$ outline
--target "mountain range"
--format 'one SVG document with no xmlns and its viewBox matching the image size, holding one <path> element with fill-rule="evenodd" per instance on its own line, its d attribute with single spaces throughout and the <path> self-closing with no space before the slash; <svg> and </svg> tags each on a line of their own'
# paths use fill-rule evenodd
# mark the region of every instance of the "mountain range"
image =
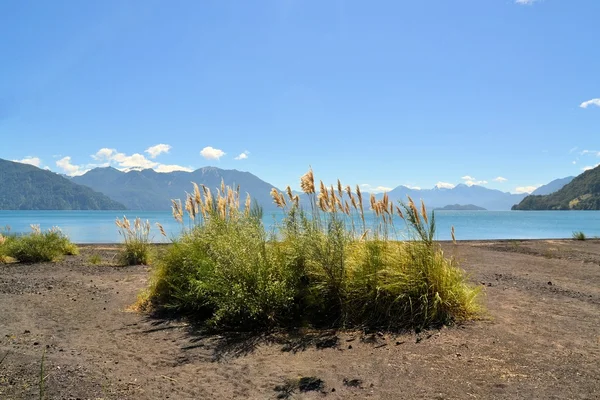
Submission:
<svg viewBox="0 0 600 400">
<path fill-rule="evenodd" d="M 171 199 L 183 199 L 186 193 L 193 190 L 192 182 L 203 184 L 212 189 L 218 188 L 222 181 L 227 185 L 234 187 L 240 186 L 242 197 L 247 193 L 268 212 L 276 208 L 270 196 L 270 191 L 274 186 L 250 173 L 236 170 L 226 170 L 213 167 L 206 167 L 190 172 L 178 171 L 167 173 L 159 173 L 151 169 L 123 171 L 110 167 L 92 169 L 83 175 L 69 178 L 30 165 L 0 160 L 0 209 L 120 209 L 143 210 L 169 210 L 171 206 Z M 470 186 L 460 184 L 453 188 L 412 189 L 405 186 L 398 186 L 387 194 L 391 200 L 407 201 L 407 195 L 417 201 L 422 199 L 430 209 L 450 206 L 459 208 L 472 205 L 490 210 L 509 210 L 526 198 L 527 194 L 513 194 L 476 185 Z M 574 179 L 570 177 L 553 181 L 537 189 L 536 193 L 550 193 L 561 188 L 566 183 Z"/>
<path fill-rule="evenodd" d="M 514 210 L 600 210 L 600 165 L 598 167 L 588 170 L 573 179 L 557 191 L 546 195 L 533 195 L 528 196 L 520 203 L 512 208 Z"/>
<path fill-rule="evenodd" d="M 0 159 L 0 210 L 118 210 L 125 209 L 125 206 L 111 199 L 105 195 L 94 191 L 88 187 L 79 185 L 55 173 L 29 165 Z"/>
<path fill-rule="evenodd" d="M 203 184 L 212 190 L 220 187 L 222 181 L 227 185 L 235 188 L 239 185 L 242 198 L 245 198 L 245 193 L 249 193 L 253 199 L 267 210 L 271 210 L 275 208 L 270 195 L 270 191 L 274 186 L 249 173 L 233 170 L 225 170 L 213 167 L 206 167 L 190 172 L 178 171 L 167 173 L 159 173 L 151 169 L 137 170 L 123 172 L 111 167 L 93 169 L 83 175 L 71 178 L 74 183 L 84 185 L 102 193 L 123 204 L 130 210 L 168 210 L 171 206 L 171 199 L 184 199 L 186 194 L 193 191 L 192 183 Z"/>
<path fill-rule="evenodd" d="M 445 188 L 435 187 L 432 189 L 412 189 L 405 186 L 399 186 L 388 193 L 389 198 L 392 200 L 406 201 L 408 195 L 414 200 L 422 199 L 429 208 L 438 208 L 456 204 L 461 205 L 471 204 L 492 211 L 510 210 L 512 206 L 520 202 L 527 194 L 513 194 L 476 185 L 469 186 L 464 184 L 460 184 L 452 188 Z"/>
</svg>

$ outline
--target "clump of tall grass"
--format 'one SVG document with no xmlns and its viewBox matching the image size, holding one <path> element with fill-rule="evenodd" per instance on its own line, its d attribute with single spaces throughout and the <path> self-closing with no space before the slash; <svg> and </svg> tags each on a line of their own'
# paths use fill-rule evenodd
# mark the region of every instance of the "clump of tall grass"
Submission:
<svg viewBox="0 0 600 400">
<path fill-rule="evenodd" d="M 117 218 L 115 222 L 119 233 L 123 238 L 123 246 L 118 254 L 118 258 L 121 264 L 126 265 L 148 265 L 150 261 L 151 246 L 150 229 L 151 231 L 150 223 L 147 219 L 144 223 L 138 216 L 132 223 L 124 215 L 123 219 Z"/>
<path fill-rule="evenodd" d="M 253 211 L 249 195 L 240 210 L 240 192 L 222 184 L 214 196 L 208 187 L 194 185 L 194 193 L 188 195 L 184 204 L 173 201 L 173 216 L 182 223 L 186 211 L 192 225 L 170 247 L 155 269 L 147 296 L 148 305 L 192 314 L 214 328 L 240 329 L 267 328 L 296 325 L 398 329 L 445 324 L 470 318 L 478 312 L 478 289 L 468 284 L 466 276 L 453 259 L 446 257 L 435 241 L 435 214 L 427 212 L 424 202 L 419 206 L 409 197 L 407 203 L 393 203 L 385 193 L 380 200 L 371 194 L 367 205 L 359 186 L 354 190 L 338 181 L 336 187 L 320 183 L 317 190 L 312 170 L 301 178 L 301 187 L 308 201 L 304 206 L 288 186 L 283 194 L 274 188 L 271 192 L 274 202 L 285 214 L 276 232 L 269 234 L 261 223 L 260 214 Z M 365 218 L 367 206 L 373 214 L 372 218 Z"/>
<path fill-rule="evenodd" d="M 584 232 L 580 231 L 575 231 L 577 232 L 573 232 L 572 236 L 574 240 L 579 240 L 583 241 L 587 238 Z"/>
<path fill-rule="evenodd" d="M 58 227 L 54 227 L 48 230 L 43 232 L 38 225 L 31 225 L 32 233 L 23 235 L 0 234 L 0 262 L 6 262 L 11 259 L 19 262 L 30 263 L 54 261 L 65 255 L 73 255 L 78 254 L 78 249 Z"/>
</svg>

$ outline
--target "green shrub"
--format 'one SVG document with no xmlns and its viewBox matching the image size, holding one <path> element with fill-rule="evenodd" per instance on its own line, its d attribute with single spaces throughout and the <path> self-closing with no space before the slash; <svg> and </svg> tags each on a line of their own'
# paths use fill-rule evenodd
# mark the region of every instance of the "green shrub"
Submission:
<svg viewBox="0 0 600 400">
<path fill-rule="evenodd" d="M 102 259 L 100 255 L 98 254 L 93 254 L 89 259 L 89 263 L 93 265 L 97 265 L 101 263 L 102 261 Z"/>
<path fill-rule="evenodd" d="M 572 234 L 573 239 L 578 240 L 586 240 L 586 236 L 583 231 L 579 231 L 577 232 L 573 232 L 573 236 Z"/>
<path fill-rule="evenodd" d="M 30 263 L 54 261 L 65 255 L 74 255 L 78 253 L 78 248 L 56 227 L 44 232 L 39 229 L 39 226 L 32 225 L 32 233 L 20 236 L 13 235 L 0 237 L 0 261 L 6 261 L 9 257 L 19 262 Z"/>
<path fill-rule="evenodd" d="M 119 234 L 123 237 L 124 242 L 121 250 L 118 255 L 120 263 L 124 265 L 148 265 L 150 261 L 150 252 L 151 248 L 150 241 L 150 221 L 142 222 L 140 218 L 136 218 L 133 224 L 124 216 L 121 221 L 118 217 L 116 220 Z"/>
<path fill-rule="evenodd" d="M 362 194 L 359 188 L 354 192 L 348 187 L 326 188 L 321 182 L 320 193 L 316 195 L 311 171 L 301 179 L 302 189 L 309 196 L 310 212 L 300 206 L 299 197 L 288 188 L 287 194 L 271 191 L 275 203 L 284 210 L 285 217 L 276 233 L 268 234 L 247 197 L 244 210 L 239 210 L 239 192 L 223 186 L 214 197 L 208 188 L 195 185 L 194 195 L 189 195 L 183 207 L 180 202 L 173 202 L 173 215 L 181 223 L 186 209 L 193 226 L 182 234 L 160 259 L 154 271 L 146 298 L 146 305 L 191 314 L 213 328 L 241 330 L 290 326 L 343 327 L 349 328 L 358 327 L 397 329 L 446 324 L 471 318 L 480 310 L 477 300 L 479 289 L 468 284 L 466 276 L 453 259 L 446 258 L 435 240 L 435 219 L 433 213 L 428 214 L 423 203 L 419 211 L 410 197 L 407 204 L 392 204 L 385 194 L 382 200 L 370 199 L 370 207 L 374 214 L 374 224 L 367 229 Z M 396 222 L 405 224 L 407 240 L 398 241 Z"/>
</svg>

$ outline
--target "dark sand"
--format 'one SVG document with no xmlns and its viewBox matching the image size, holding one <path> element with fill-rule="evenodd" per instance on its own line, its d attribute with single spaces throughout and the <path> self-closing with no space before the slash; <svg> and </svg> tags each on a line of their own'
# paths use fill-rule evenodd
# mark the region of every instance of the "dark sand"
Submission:
<svg viewBox="0 0 600 400">
<path fill-rule="evenodd" d="M 600 241 L 551 241 L 464 242 L 456 246 L 444 244 L 447 253 L 456 255 L 475 283 L 483 286 L 488 319 L 450 328 L 398 335 L 365 335 L 358 332 L 322 332 L 264 337 L 201 336 L 183 321 L 155 320 L 127 310 L 147 283 L 148 267 L 113 267 L 114 246 L 83 246 L 80 256 L 68 257 L 63 262 L 32 265 L 0 265 L 0 399 L 39 399 L 40 368 L 44 349 L 46 353 L 43 371 L 45 399 L 268 399 L 284 394 L 286 380 L 315 376 L 323 381 L 322 391 L 289 393 L 289 398 L 326 399 L 368 398 L 382 399 L 600 399 Z M 89 262 L 91 254 L 100 254 L 103 263 L 93 266 Z"/>
</svg>

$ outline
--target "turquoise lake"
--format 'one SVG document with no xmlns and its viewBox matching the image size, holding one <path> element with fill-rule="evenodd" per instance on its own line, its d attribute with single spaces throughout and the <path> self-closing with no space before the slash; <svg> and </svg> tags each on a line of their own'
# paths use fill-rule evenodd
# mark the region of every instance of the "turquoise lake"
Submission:
<svg viewBox="0 0 600 400">
<path fill-rule="evenodd" d="M 589 237 L 600 236 L 600 211 L 436 211 L 437 239 L 449 241 L 451 226 L 455 226 L 456 238 L 461 240 L 571 238 L 573 231 L 582 231 Z M 39 224 L 43 230 L 58 225 L 75 243 L 115 243 L 121 240 L 115 225 L 115 218 L 125 215 L 130 219 L 137 217 L 149 220 L 153 225 L 153 241 L 158 242 L 166 241 L 154 226 L 155 221 L 161 223 L 169 235 L 177 236 L 183 228 L 173 220 L 170 212 L 112 211 L 0 211 L 0 227 L 10 226 L 12 232 L 30 232 L 30 224 Z M 281 214 L 265 214 L 263 221 L 267 227 L 272 227 L 274 222 L 281 219 Z M 400 228 L 404 224 L 396 223 Z"/>
</svg>

